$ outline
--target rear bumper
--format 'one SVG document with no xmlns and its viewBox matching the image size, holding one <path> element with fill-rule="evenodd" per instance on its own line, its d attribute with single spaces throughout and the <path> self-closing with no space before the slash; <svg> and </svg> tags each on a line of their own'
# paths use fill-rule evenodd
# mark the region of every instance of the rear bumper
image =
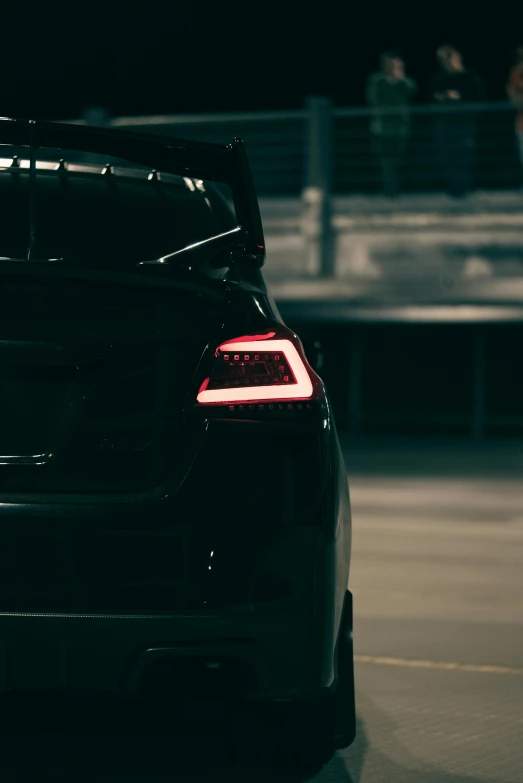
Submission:
<svg viewBox="0 0 523 783">
<path fill-rule="evenodd" d="M 167 673 L 172 668 L 178 678 L 188 664 L 197 661 L 205 668 L 215 669 L 225 661 L 232 670 L 232 686 L 238 685 L 240 697 L 272 701 L 316 698 L 334 687 L 336 675 L 335 646 L 324 645 L 322 657 L 317 655 L 318 646 L 311 643 L 313 632 L 309 618 L 284 615 L 261 616 L 229 615 L 172 617 L 11 615 L 4 613 L 0 618 L 0 691 L 15 691 L 21 689 L 51 690 L 140 695 L 147 675 L 161 664 Z M 188 692 L 202 696 L 201 671 L 192 681 L 190 675 L 183 680 Z M 166 674 L 166 684 L 168 690 L 170 674 Z"/>
<path fill-rule="evenodd" d="M 270 701 L 312 699 L 333 689 L 336 682 L 335 650 L 349 572 L 350 550 L 350 509 L 343 465 L 333 432 L 297 432 L 285 439 L 264 427 L 256 430 L 256 448 L 246 452 L 244 426 L 227 422 L 227 433 L 211 432 L 177 492 L 152 505 L 126 502 L 99 504 L 6 504 L 1 513 L 0 582 L 0 692 L 25 688 L 133 694 L 140 690 L 145 671 L 159 661 L 216 663 L 216 658 L 238 661 L 247 671 L 243 696 Z"/>
</svg>

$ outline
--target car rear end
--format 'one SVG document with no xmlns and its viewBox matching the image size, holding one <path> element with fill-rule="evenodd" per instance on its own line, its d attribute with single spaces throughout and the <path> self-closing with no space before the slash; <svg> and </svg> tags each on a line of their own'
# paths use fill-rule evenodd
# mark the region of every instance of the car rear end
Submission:
<svg viewBox="0 0 523 783">
<path fill-rule="evenodd" d="M 350 555 L 350 511 L 346 477 L 324 385 L 309 364 L 298 337 L 280 321 L 258 271 L 243 276 L 178 273 L 136 281 L 104 271 L 76 274 L 9 263 L 0 269 L 2 436 L 0 473 L 0 690 L 8 694 L 27 690 L 58 694 L 95 694 L 170 703 L 182 696 L 204 698 L 217 695 L 272 704 L 317 705 L 335 694 L 339 684 L 339 649 L 350 642 L 352 623 L 347 587 Z"/>
<path fill-rule="evenodd" d="M 336 568 L 348 569 L 349 542 L 342 548 L 343 562 L 336 563 L 338 535 L 347 535 L 336 506 L 338 473 L 336 441 L 321 383 L 303 361 L 315 384 L 309 397 L 264 398 L 275 386 L 265 385 L 249 403 L 199 403 L 197 390 L 205 383 L 208 361 L 221 367 L 229 353 L 219 352 L 221 304 L 205 297 L 192 297 L 161 294 L 149 312 L 143 296 L 130 324 L 119 324 L 105 325 L 102 309 L 97 309 L 96 331 L 82 337 L 80 323 L 70 315 L 64 320 L 61 340 L 48 319 L 37 335 L 30 333 L 28 311 L 19 304 L 28 330 L 2 342 L 4 458 L 0 470 L 2 484 L 0 596 L 1 618 L 0 687 L 60 683 L 74 687 L 116 687 L 141 638 L 144 645 L 200 643 L 205 638 L 222 642 L 240 637 L 261 642 L 257 655 L 274 657 L 274 676 L 268 677 L 269 660 L 256 662 L 261 693 L 292 691 L 295 680 L 308 688 L 321 687 L 332 679 L 332 661 L 323 660 L 322 645 L 331 646 L 336 620 L 331 609 L 331 586 L 324 585 L 324 573 L 332 570 L 332 586 L 337 582 Z M 281 346 L 269 353 L 254 343 L 253 357 L 266 378 L 267 355 L 283 363 Z M 294 336 L 274 321 L 261 337 L 279 330 L 299 357 L 300 345 Z M 104 656 L 88 663 L 94 641 L 103 634 Z M 97 296 L 90 292 L 83 309 L 93 308 Z M 130 303 L 117 294 L 127 321 Z M 42 655 L 42 633 L 48 650 L 59 644 L 50 656 Z M 239 367 L 249 355 L 243 342 Z M 155 309 L 163 312 L 152 326 Z"/>
</svg>

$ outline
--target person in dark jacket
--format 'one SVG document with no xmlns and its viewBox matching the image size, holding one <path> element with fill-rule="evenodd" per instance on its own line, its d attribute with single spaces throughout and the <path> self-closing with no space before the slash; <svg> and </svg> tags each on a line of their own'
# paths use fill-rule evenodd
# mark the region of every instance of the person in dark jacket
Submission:
<svg viewBox="0 0 523 783">
<path fill-rule="evenodd" d="M 366 92 L 367 103 L 373 108 L 370 130 L 374 149 L 380 160 L 383 187 L 385 194 L 392 197 L 397 195 L 401 186 L 401 177 L 410 129 L 410 113 L 409 106 L 416 91 L 416 82 L 406 75 L 403 61 L 398 53 L 390 51 L 381 54 L 381 71 L 370 75 L 367 81 Z"/>
<path fill-rule="evenodd" d="M 436 117 L 436 138 L 449 194 L 458 197 L 466 195 L 471 190 L 475 155 L 476 113 L 465 105 L 480 101 L 484 98 L 484 88 L 479 76 L 464 66 L 461 53 L 452 45 L 443 45 L 436 51 L 441 70 L 433 78 L 431 93 L 432 100 L 441 105 L 442 111 Z"/>
<path fill-rule="evenodd" d="M 516 140 L 521 167 L 521 173 L 523 176 L 523 44 L 517 48 L 515 55 L 515 62 L 510 72 L 507 87 L 507 93 L 516 110 L 515 127 Z M 523 179 L 521 185 L 523 186 Z"/>
</svg>

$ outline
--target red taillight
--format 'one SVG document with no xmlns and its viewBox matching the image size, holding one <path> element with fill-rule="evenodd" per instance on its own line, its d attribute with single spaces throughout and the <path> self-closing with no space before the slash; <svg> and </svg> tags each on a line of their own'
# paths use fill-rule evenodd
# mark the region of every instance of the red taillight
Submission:
<svg viewBox="0 0 523 783">
<path fill-rule="evenodd" d="M 202 382 L 196 400 L 201 404 L 219 404 L 273 400 L 308 399 L 313 396 L 313 384 L 307 368 L 297 349 L 291 340 L 283 338 L 272 339 L 275 332 L 265 335 L 256 335 L 243 338 L 237 338 L 220 345 L 215 354 L 216 359 L 211 375 Z"/>
</svg>

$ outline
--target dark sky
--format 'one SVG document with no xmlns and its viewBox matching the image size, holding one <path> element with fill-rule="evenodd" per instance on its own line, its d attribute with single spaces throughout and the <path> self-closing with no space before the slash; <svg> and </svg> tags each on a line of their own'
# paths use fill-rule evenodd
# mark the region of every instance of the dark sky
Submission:
<svg viewBox="0 0 523 783">
<path fill-rule="evenodd" d="M 505 8 L 493 3 L 464 6 L 462 0 L 446 5 L 424 2 L 409 6 L 320 0 L 300 3 L 290 0 L 239 3 L 235 0 L 179 0 L 121 4 L 112 2 L 66 3 L 60 0 L 47 6 L 41 3 L 24 5 L 18 0 L 4 0 L 2 7 L 3 69 L 0 83 L 1 115 L 76 118 L 87 104 L 106 104 L 114 114 L 197 112 L 301 107 L 307 94 L 328 94 L 337 105 L 363 104 L 365 76 L 376 67 L 380 50 L 401 47 L 410 72 L 420 83 L 420 100 L 426 95 L 426 85 L 435 66 L 434 49 L 446 41 L 463 48 L 468 65 L 484 76 L 488 99 L 503 100 L 506 78 L 516 44 L 523 41 L 523 3 L 515 1 Z"/>
</svg>

